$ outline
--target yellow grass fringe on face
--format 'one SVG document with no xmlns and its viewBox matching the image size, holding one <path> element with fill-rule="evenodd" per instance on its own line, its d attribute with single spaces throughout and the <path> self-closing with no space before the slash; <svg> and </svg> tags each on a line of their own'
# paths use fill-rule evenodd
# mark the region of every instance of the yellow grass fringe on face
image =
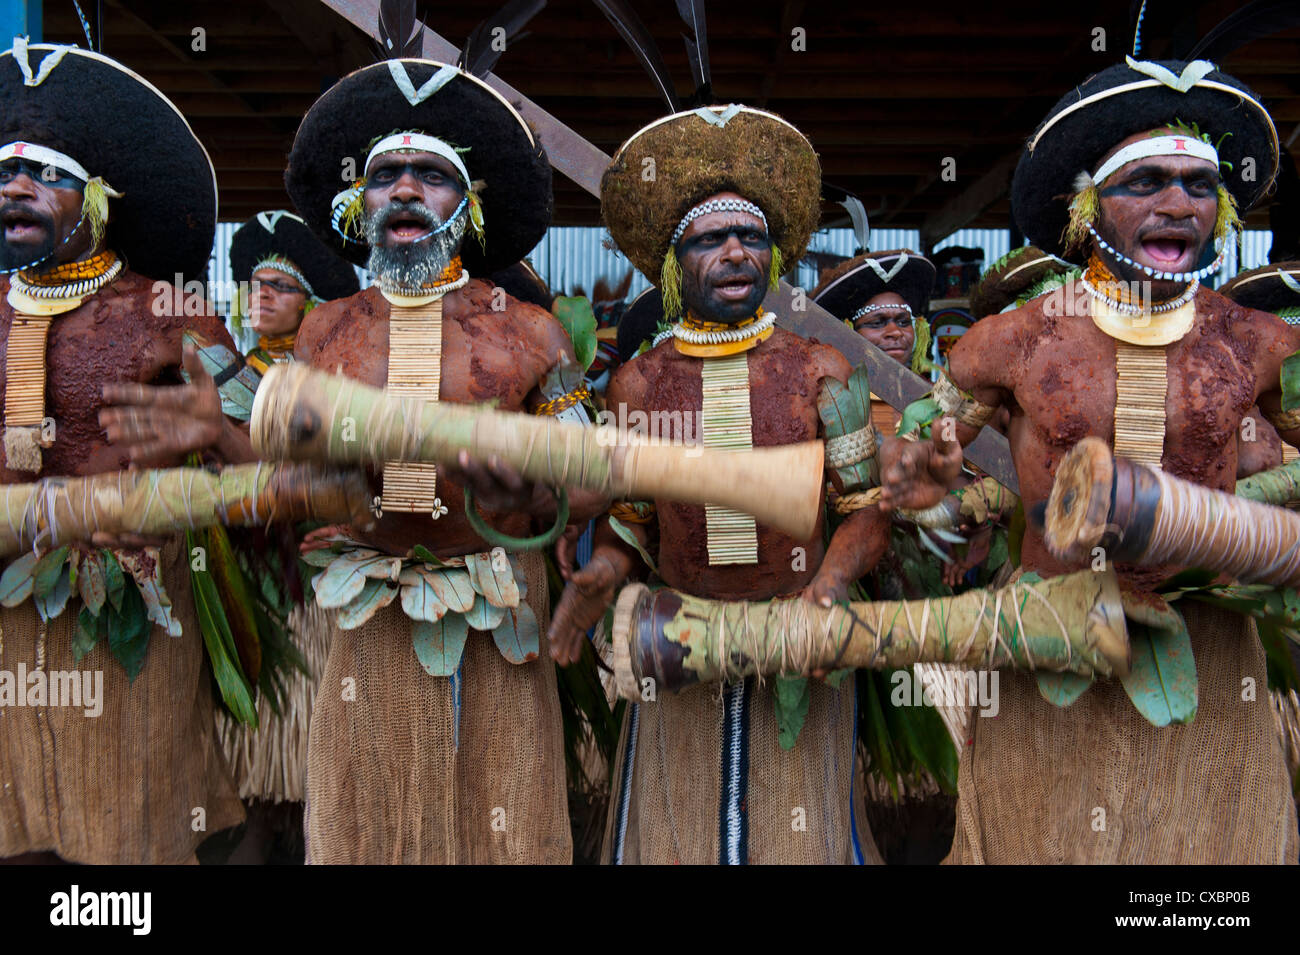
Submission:
<svg viewBox="0 0 1300 955">
<path fill-rule="evenodd" d="M 109 195 L 102 178 L 94 177 L 87 182 L 83 192 L 83 204 L 82 211 L 91 231 L 92 249 L 98 248 L 103 239 L 108 219 L 108 203 Z"/>
<path fill-rule="evenodd" d="M 660 285 L 663 303 L 663 311 L 666 318 L 678 318 L 682 313 L 682 274 L 675 249 L 671 246 L 665 254 L 660 275 Z"/>
<path fill-rule="evenodd" d="M 1063 241 L 1066 252 L 1084 248 L 1089 236 L 1089 226 L 1097 221 L 1099 206 L 1098 190 L 1095 184 L 1090 183 L 1077 192 L 1070 203 L 1069 210 L 1070 216 Z"/>
</svg>

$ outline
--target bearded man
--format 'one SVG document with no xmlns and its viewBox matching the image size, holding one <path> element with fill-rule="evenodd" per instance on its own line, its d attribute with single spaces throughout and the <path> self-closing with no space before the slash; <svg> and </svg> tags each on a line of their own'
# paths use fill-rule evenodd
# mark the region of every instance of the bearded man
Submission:
<svg viewBox="0 0 1300 955">
<path fill-rule="evenodd" d="M 190 328 L 228 347 L 234 345 L 218 317 L 175 310 L 171 277 L 200 275 L 212 247 L 217 205 L 214 171 L 203 148 L 173 104 L 142 78 L 104 55 L 20 40 L 0 56 L 0 94 L 6 105 L 0 128 L 0 295 L 0 346 L 3 350 L 4 484 L 61 476 L 87 476 L 124 469 L 132 462 L 179 465 L 189 451 L 207 448 L 229 461 L 251 457 L 247 439 L 221 412 L 217 391 L 192 353 L 183 362 L 198 380 L 185 391 L 189 414 L 182 426 L 162 407 L 154 415 L 103 406 L 132 398 L 143 385 L 180 381 L 183 331 Z M 190 590 L 189 556 L 174 539 L 160 549 L 144 538 L 96 536 L 95 542 L 20 556 L 6 569 L 0 628 L 0 857 L 40 852 L 78 863 L 178 863 L 191 861 L 201 839 L 243 819 L 240 806 L 214 743 L 211 683 Z M 60 706 L 30 694 L 36 674 L 102 680 L 102 708 Z M 2 687 L 25 669 L 27 705 L 18 708 Z"/>
<path fill-rule="evenodd" d="M 1013 180 L 1013 206 L 1023 233 L 1045 251 L 1089 256 L 1082 277 L 1017 309 L 980 320 L 953 349 L 950 368 L 957 387 L 941 400 L 956 417 L 956 437 L 964 444 L 1001 405 L 1011 409 L 1009 437 L 1023 496 L 1031 513 L 1047 500 L 1058 463 L 1079 440 L 1091 434 L 1110 443 L 1115 453 L 1221 491 L 1235 489 L 1240 424 L 1255 403 L 1291 444 L 1300 436 L 1300 420 L 1280 412 L 1280 363 L 1298 347 L 1295 334 L 1276 317 L 1237 306 L 1199 283 L 1218 269 L 1216 252 L 1239 225 L 1236 212 L 1265 193 L 1277 167 L 1277 135 L 1269 115 L 1250 91 L 1206 62 L 1149 64 L 1131 60 L 1092 76 L 1058 103 L 1028 143 Z M 1295 809 L 1267 697 L 1264 656 L 1250 619 L 1186 599 L 1171 607 L 1153 589 L 1178 569 L 1119 566 L 1135 657 L 1190 638 L 1199 680 L 1199 704 L 1187 725 L 1153 727 L 1136 711 L 1118 682 L 1096 684 L 1063 709 L 1041 698 L 1033 674 L 1005 673 L 999 715 L 973 721 L 972 743 L 960 752 L 958 827 L 950 862 L 1295 863 L 1297 850 Z M 928 507 L 961 463 L 960 445 L 936 427 L 934 443 L 888 442 L 881 455 L 886 506 Z M 1076 570 L 1047 552 L 1041 527 L 1030 526 L 1022 544 L 1023 569 L 1050 576 Z M 1256 698 L 1242 696 L 1251 681 L 1260 689 Z"/>
<path fill-rule="evenodd" d="M 339 614 L 310 729 L 306 829 L 310 862 L 569 862 L 571 855 L 561 720 L 554 671 L 546 654 L 547 582 L 540 554 L 510 552 L 520 536 L 557 521 L 556 494 L 500 467 L 462 457 L 460 470 L 391 462 L 376 480 L 380 518 L 374 532 L 334 527 L 310 535 L 307 558 L 324 569 L 316 584 L 317 603 Z M 317 234 L 378 275 L 378 285 L 311 311 L 298 334 L 296 358 L 402 395 L 464 403 L 494 402 L 498 409 L 569 415 L 581 397 L 557 388 L 573 348 L 553 316 L 475 278 L 518 262 L 546 232 L 551 210 L 551 171 L 545 152 L 515 110 L 479 78 L 439 62 L 400 58 L 351 73 L 323 95 L 302 120 L 285 176 L 291 196 Z M 349 590 L 350 568 L 395 558 L 399 569 Z M 361 174 L 351 185 L 337 180 L 349 160 Z M 581 494 L 571 495 L 574 520 L 585 519 Z M 469 514 L 468 482 L 485 515 Z M 604 505 L 588 501 L 587 517 Z"/>
<path fill-rule="evenodd" d="M 760 306 L 786 263 L 798 260 L 819 217 L 820 170 L 813 148 L 794 127 L 771 113 L 730 105 L 673 114 L 643 129 L 620 148 L 602 181 L 602 214 L 621 251 L 662 289 L 665 315 L 678 321 L 649 351 L 618 368 L 606 391 L 606 408 L 620 420 L 667 420 L 672 433 L 653 436 L 680 441 L 702 434 L 705 446 L 733 449 L 797 443 L 820 435 L 819 396 L 848 379 L 851 368 L 838 352 L 777 328 Z M 724 687 L 700 686 L 632 706 L 625 721 L 604 850 L 606 861 L 618 863 L 878 862 L 853 784 L 856 740 L 853 677 L 840 681 L 791 681 L 784 689 L 806 718 L 779 705 L 774 685 L 749 680 Z M 610 520 L 599 525 L 591 561 L 571 574 L 551 630 L 554 655 L 562 662 L 576 661 L 581 642 L 643 557 L 657 553 L 657 575 L 667 586 L 713 599 L 758 600 L 801 595 L 824 604 L 845 599 L 848 584 L 877 559 L 871 528 L 884 520 L 875 508 L 855 513 L 825 545 L 822 520 L 810 540 L 796 540 L 728 509 L 660 502 L 616 506 Z M 836 481 L 867 459 L 860 451 L 844 462 Z M 653 181 L 641 176 L 649 156 L 656 163 Z"/>
</svg>

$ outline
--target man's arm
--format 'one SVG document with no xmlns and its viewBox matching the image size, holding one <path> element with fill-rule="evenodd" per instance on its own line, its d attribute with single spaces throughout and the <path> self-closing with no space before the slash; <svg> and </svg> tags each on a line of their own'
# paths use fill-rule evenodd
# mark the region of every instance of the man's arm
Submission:
<svg viewBox="0 0 1300 955">
<path fill-rule="evenodd" d="M 613 601 L 618 588 L 631 574 L 641 560 L 637 550 L 618 536 L 607 519 L 599 519 L 594 533 L 592 557 L 583 567 L 568 574 L 564 591 L 556 606 L 548 633 L 552 658 L 563 666 L 580 660 L 582 641 Z M 640 374 L 629 363 L 616 371 L 606 391 L 607 407 L 624 407 L 633 399 L 629 387 L 634 390 Z M 624 524 L 643 550 L 650 550 L 653 516 L 649 522 Z"/>
<path fill-rule="evenodd" d="M 1294 446 L 1300 445 L 1300 408 L 1282 411 L 1282 362 L 1300 350 L 1300 329 L 1286 324 L 1273 315 L 1252 310 L 1248 312 L 1246 321 L 1257 337 L 1257 375 L 1258 407 L 1263 416 L 1276 430 L 1282 440 Z"/>
<path fill-rule="evenodd" d="M 881 508 L 887 513 L 895 508 L 922 510 L 936 505 L 950 489 L 960 484 L 963 446 L 974 441 L 982 428 L 1014 390 L 1014 371 L 1010 357 L 1014 353 L 1012 339 L 1024 321 L 1023 310 L 984 319 L 964 335 L 950 354 L 950 378 L 964 394 L 947 398 L 954 407 L 952 415 L 943 417 L 931 424 L 932 441 L 909 441 L 899 438 L 887 438 L 881 449 Z"/>
<path fill-rule="evenodd" d="M 499 511 L 524 511 L 542 522 L 555 520 L 558 501 L 550 489 L 541 483 L 528 481 L 494 457 L 484 462 L 474 461 L 462 450 L 456 467 L 444 469 L 447 476 L 456 483 L 470 486 L 483 507 Z M 545 309 L 512 300 L 511 308 L 515 310 L 517 319 L 525 324 L 526 334 L 540 349 L 548 361 L 546 375 L 563 360 L 572 361 L 573 347 L 562 326 Z M 571 487 L 566 489 L 569 508 L 569 523 L 583 523 L 604 512 L 610 500 L 598 492 Z M 546 414 L 548 397 L 541 393 L 539 380 L 529 392 L 524 401 L 526 412 Z"/>
</svg>

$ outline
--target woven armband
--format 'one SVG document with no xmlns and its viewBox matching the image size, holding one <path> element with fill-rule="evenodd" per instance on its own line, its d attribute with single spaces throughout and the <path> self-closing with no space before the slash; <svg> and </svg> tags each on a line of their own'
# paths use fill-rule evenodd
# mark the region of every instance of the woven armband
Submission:
<svg viewBox="0 0 1300 955">
<path fill-rule="evenodd" d="M 864 427 L 844 435 L 827 439 L 825 443 L 825 459 L 827 467 L 833 469 L 847 468 L 872 458 L 878 449 L 875 428 L 868 422 Z"/>
<path fill-rule="evenodd" d="M 588 408 L 584 406 L 592 394 L 590 384 L 584 379 L 584 369 L 566 355 L 562 355 L 560 359 L 539 384 L 538 389 L 543 400 L 534 410 L 535 415 L 552 417 L 567 423 L 588 426 L 592 424 Z"/>
<path fill-rule="evenodd" d="M 946 376 L 941 375 L 935 384 L 932 393 L 935 400 L 945 414 L 952 415 L 960 423 L 973 428 L 982 428 L 992 418 L 997 408 L 982 403 L 962 391 Z"/>
<path fill-rule="evenodd" d="M 832 377 L 823 378 L 818 397 L 818 413 L 823 425 L 826 466 L 838 480 L 838 484 L 846 494 L 864 490 L 878 484 L 878 465 L 876 459 L 878 436 L 871 423 L 870 387 L 866 367 L 858 366 L 844 383 Z"/>
</svg>

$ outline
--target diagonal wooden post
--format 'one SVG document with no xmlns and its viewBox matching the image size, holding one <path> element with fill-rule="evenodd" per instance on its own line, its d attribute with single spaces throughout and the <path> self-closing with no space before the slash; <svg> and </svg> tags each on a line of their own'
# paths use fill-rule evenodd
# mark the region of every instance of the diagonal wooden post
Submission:
<svg viewBox="0 0 1300 955">
<path fill-rule="evenodd" d="M 929 383 L 858 335 L 824 309 L 807 299 L 801 311 L 792 308 L 796 290 L 784 282 L 766 298 L 765 307 L 777 314 L 779 325 L 804 337 L 811 338 L 839 349 L 853 366 L 866 364 L 873 392 L 899 410 L 931 389 Z M 600 192 L 600 179 L 611 157 L 492 73 L 483 79 L 504 96 L 536 130 L 554 168 L 598 199 Z M 1019 493 L 1018 481 L 1006 437 L 986 427 L 977 440 L 964 449 L 966 458 L 1015 493 Z M 378 0 L 321 0 L 327 6 L 377 41 Z M 422 52 L 426 58 L 455 63 L 459 49 L 425 25 Z"/>
</svg>

